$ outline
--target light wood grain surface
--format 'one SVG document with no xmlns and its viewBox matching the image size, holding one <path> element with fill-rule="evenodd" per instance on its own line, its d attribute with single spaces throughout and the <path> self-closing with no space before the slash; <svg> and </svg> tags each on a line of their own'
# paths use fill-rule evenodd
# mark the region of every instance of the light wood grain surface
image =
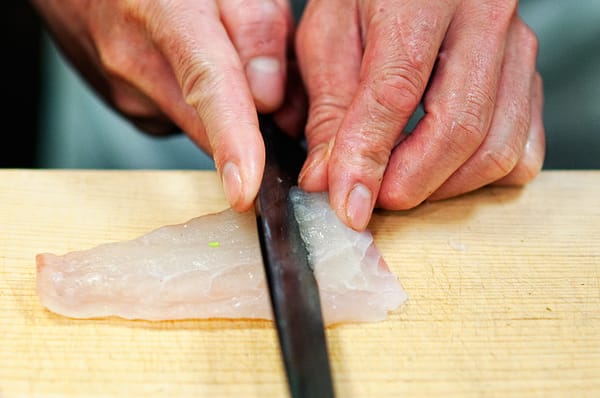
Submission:
<svg viewBox="0 0 600 398">
<path fill-rule="evenodd" d="M 339 397 L 600 397 L 600 172 L 544 172 L 526 188 L 488 188 L 451 200 L 426 204 L 406 212 L 377 212 L 370 225 L 380 250 L 410 296 L 405 306 L 381 323 L 341 325 L 327 330 L 336 389 Z M 35 255 L 40 252 L 62 253 L 106 242 L 133 238 L 162 225 L 176 223 L 227 207 L 217 176 L 211 172 L 140 171 L 1 170 L 0 181 L 0 397 L 287 397 L 287 392 L 273 324 L 265 321 L 211 320 L 172 322 L 147 322 L 116 319 L 73 320 L 50 313 L 40 306 L 35 293 Z"/>
</svg>

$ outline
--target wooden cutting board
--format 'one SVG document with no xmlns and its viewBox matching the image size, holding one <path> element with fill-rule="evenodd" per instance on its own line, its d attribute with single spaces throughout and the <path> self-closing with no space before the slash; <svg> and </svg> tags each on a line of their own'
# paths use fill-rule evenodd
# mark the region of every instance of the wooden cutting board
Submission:
<svg viewBox="0 0 600 398">
<path fill-rule="evenodd" d="M 526 188 L 488 188 L 454 199 L 424 205 L 409 211 L 377 213 L 369 226 L 380 249 L 409 295 L 406 305 L 381 323 L 341 325 L 327 330 L 338 397 L 600 397 L 600 171 L 544 172 Z M 215 320 L 168 322 L 127 321 L 119 319 L 73 320 L 45 311 L 35 293 L 35 255 L 40 252 L 62 253 L 106 242 L 133 238 L 161 225 L 179 223 L 199 215 L 224 209 L 226 205 L 217 176 L 213 172 L 161 171 L 0 170 L 0 397 L 286 397 L 287 393 L 273 323 L 265 321 Z"/>
</svg>

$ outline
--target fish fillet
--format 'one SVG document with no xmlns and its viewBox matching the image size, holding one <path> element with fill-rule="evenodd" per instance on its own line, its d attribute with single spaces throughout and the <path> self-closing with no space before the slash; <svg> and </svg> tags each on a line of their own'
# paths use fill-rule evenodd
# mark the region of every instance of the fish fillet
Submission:
<svg viewBox="0 0 600 398">
<path fill-rule="evenodd" d="M 221 212 L 197 217 L 182 224 L 164 226 L 132 240 L 107 243 L 88 249 L 59 255 L 43 253 L 37 255 L 37 293 L 42 304 L 52 312 L 72 318 L 95 318 L 115 316 L 128 319 L 165 320 L 204 318 L 238 318 L 273 319 L 258 241 L 255 213 L 251 212 L 241 213 L 228 209 Z M 377 248 L 369 231 L 359 233 L 345 226 L 330 208 L 327 193 L 308 193 L 293 187 L 290 198 L 319 288 L 325 325 L 349 322 L 366 322 L 383 320 L 406 300 L 406 295 L 397 278 L 389 269 Z"/>
</svg>

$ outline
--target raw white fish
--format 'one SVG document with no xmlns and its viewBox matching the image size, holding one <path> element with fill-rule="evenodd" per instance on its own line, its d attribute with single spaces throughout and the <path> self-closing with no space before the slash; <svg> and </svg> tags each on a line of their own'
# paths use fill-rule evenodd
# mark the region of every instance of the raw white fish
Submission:
<svg viewBox="0 0 600 398">
<path fill-rule="evenodd" d="M 72 318 L 96 318 L 114 316 L 128 319 L 167 320 L 202 318 L 239 318 L 272 319 L 270 306 L 258 240 L 255 216 L 254 212 L 240 213 L 230 209 L 217 213 L 197 217 L 182 224 L 164 226 L 133 240 L 107 243 L 85 250 L 59 255 L 44 253 L 37 255 L 37 293 L 43 305 L 52 312 Z M 370 231 L 357 232 L 345 226 L 329 207 L 327 193 L 306 193 L 294 187 L 290 197 L 319 287 L 325 324 L 383 320 L 406 300 L 406 295 L 396 276 L 392 274 L 375 245 Z"/>
</svg>

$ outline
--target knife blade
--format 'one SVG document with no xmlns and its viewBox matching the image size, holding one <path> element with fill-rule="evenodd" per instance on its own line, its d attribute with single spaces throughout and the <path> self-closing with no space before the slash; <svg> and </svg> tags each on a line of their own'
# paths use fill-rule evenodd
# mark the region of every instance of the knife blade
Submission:
<svg viewBox="0 0 600 398">
<path fill-rule="evenodd" d="M 280 349 L 288 383 L 289 393 L 294 398 L 334 397 L 334 393 L 324 326 L 317 283 L 308 262 L 308 256 L 288 196 L 290 188 L 296 184 L 299 171 L 306 157 L 304 149 L 281 131 L 269 115 L 259 115 L 259 123 L 265 145 L 266 155 L 265 169 L 256 202 L 257 221 L 260 243 Z"/>
</svg>

